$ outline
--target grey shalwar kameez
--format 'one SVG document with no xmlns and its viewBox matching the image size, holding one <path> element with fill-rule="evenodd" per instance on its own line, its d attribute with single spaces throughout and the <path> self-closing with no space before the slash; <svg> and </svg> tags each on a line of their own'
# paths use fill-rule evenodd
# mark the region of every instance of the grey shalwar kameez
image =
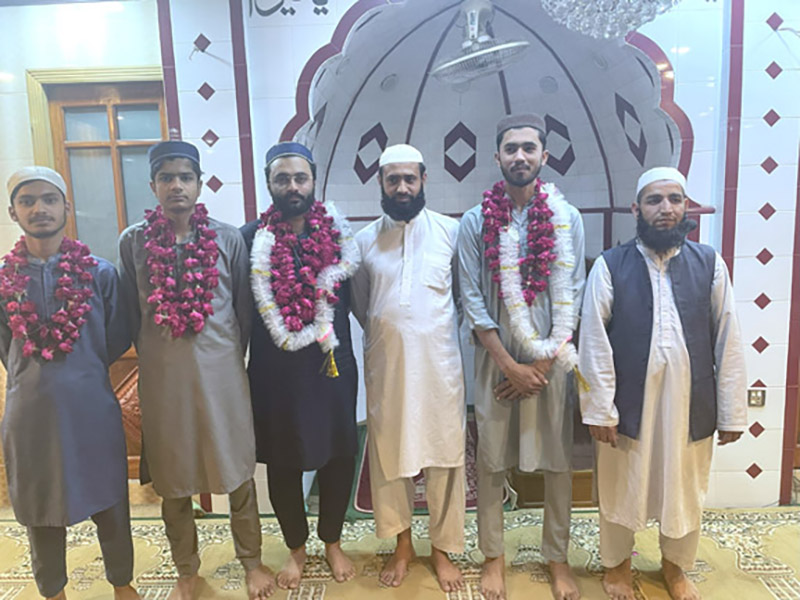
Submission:
<svg viewBox="0 0 800 600">
<path fill-rule="evenodd" d="M 503 554 L 502 490 L 507 469 L 517 466 L 524 471 L 545 471 L 545 519 L 542 552 L 547 560 L 565 562 L 568 544 L 571 494 L 571 461 L 575 394 L 571 376 L 556 362 L 547 376 L 549 382 L 539 395 L 510 403 L 496 401 L 493 389 L 504 379 L 504 375 L 474 335 L 475 346 L 475 368 L 476 378 L 474 400 L 478 434 L 478 509 L 479 545 L 484 555 L 494 558 Z M 504 347 L 516 361 L 530 363 L 533 359 L 512 336 L 508 313 L 502 299 L 498 297 L 499 285 L 492 281 L 492 273 L 488 266 L 483 238 L 483 215 L 479 204 L 466 212 L 461 220 L 458 243 L 459 267 L 463 309 L 471 329 L 477 331 L 496 329 Z M 570 217 L 570 230 L 575 259 L 571 280 L 574 300 L 575 328 L 585 281 L 583 224 L 578 210 L 567 204 Z M 542 339 L 548 337 L 552 326 L 552 306 L 549 292 L 537 295 L 532 308 L 534 327 Z M 516 228 L 521 241 L 527 238 L 527 206 L 523 210 L 513 209 L 511 227 Z"/>
<path fill-rule="evenodd" d="M 92 517 L 97 523 L 108 576 L 113 585 L 124 586 L 131 582 L 133 558 L 127 497 L 127 465 L 125 439 L 120 408 L 109 379 L 107 367 L 130 346 L 130 335 L 118 296 L 118 277 L 113 265 L 95 256 L 98 264 L 88 269 L 93 277 L 89 313 L 70 354 L 57 353 L 51 361 L 22 355 L 23 339 L 13 339 L 5 310 L 0 309 L 0 358 L 8 371 L 5 412 L 2 424 L 3 447 L 11 501 L 17 520 L 28 528 L 34 574 L 40 592 L 47 597 L 55 595 L 66 585 L 65 546 L 65 527 Z M 40 320 L 47 321 L 63 304 L 54 294 L 61 271 L 57 268 L 62 256 L 59 252 L 45 261 L 30 256 L 22 272 L 30 277 L 26 290 L 27 299 L 35 303 Z"/>
<path fill-rule="evenodd" d="M 248 343 L 252 311 L 248 253 L 239 229 L 209 218 L 209 228 L 217 233 L 219 284 L 214 290 L 213 310 L 200 333 L 188 332 L 179 338 L 173 338 L 170 330 L 153 322 L 153 308 L 146 301 L 153 290 L 146 261 L 145 236 L 146 221 L 125 229 L 120 238 L 120 274 L 123 294 L 128 304 L 139 361 L 139 394 L 142 416 L 143 450 L 142 465 L 143 479 L 149 475 L 157 493 L 165 499 L 162 509 L 176 564 L 181 575 L 193 575 L 199 566 L 190 497 L 199 493 L 230 494 L 232 527 L 238 556 L 248 570 L 260 564 L 260 533 L 254 487 L 252 480 L 255 468 L 255 444 L 249 388 L 243 357 Z M 183 265 L 183 244 L 177 244 L 177 265 Z M 242 513 L 237 514 L 233 507 L 239 507 Z"/>
</svg>

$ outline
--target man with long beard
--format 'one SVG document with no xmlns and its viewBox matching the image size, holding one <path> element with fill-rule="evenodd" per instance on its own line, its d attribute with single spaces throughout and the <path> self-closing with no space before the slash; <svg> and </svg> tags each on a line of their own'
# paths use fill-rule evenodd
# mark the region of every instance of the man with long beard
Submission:
<svg viewBox="0 0 800 600">
<path fill-rule="evenodd" d="M 365 330 L 365 371 L 370 479 L 377 534 L 381 538 L 397 536 L 396 550 L 379 575 L 381 584 L 398 587 L 408 573 L 409 563 L 416 557 L 410 533 L 415 485 L 412 478 L 422 470 L 425 477 L 433 565 L 441 590 L 448 592 L 464 589 L 463 575 L 446 554 L 463 552 L 465 499 L 465 410 L 463 377 L 454 294 L 457 221 L 425 208 L 424 184 L 426 177 L 422 154 L 416 148 L 403 144 L 388 147 L 380 157 L 378 180 L 385 214 L 355 235 L 363 262 L 353 281 L 354 312 Z"/>
<path fill-rule="evenodd" d="M 475 410 L 478 428 L 478 523 L 479 547 L 486 558 L 481 575 L 481 591 L 487 600 L 506 599 L 503 528 L 503 491 L 507 470 L 517 466 L 523 471 L 544 470 L 545 497 L 542 554 L 550 568 L 552 595 L 558 600 L 576 600 L 580 595 L 567 561 L 572 491 L 571 464 L 573 429 L 573 388 L 570 373 L 578 358 L 571 340 L 577 321 L 585 278 L 583 225 L 579 212 L 569 204 L 554 185 L 543 183 L 538 176 L 547 159 L 545 125 L 540 115 L 526 114 L 504 117 L 497 125 L 497 151 L 494 157 L 505 179 L 484 193 L 484 202 L 466 212 L 461 222 L 458 246 L 463 309 L 475 339 Z"/>
<path fill-rule="evenodd" d="M 325 555 L 336 581 L 343 582 L 355 576 L 354 566 L 340 548 L 340 537 L 354 475 L 357 446 L 356 420 L 357 370 L 352 350 L 349 320 L 350 278 L 358 266 L 358 252 L 347 222 L 329 201 L 323 204 L 314 200 L 316 166 L 309 148 L 294 142 L 281 142 L 267 151 L 265 173 L 273 204 L 261 217 L 241 228 L 251 254 L 251 283 L 256 303 L 248 369 L 256 435 L 257 460 L 267 464 L 269 496 L 291 555 L 277 576 L 277 584 L 284 589 L 298 588 L 306 560 L 307 525 L 302 483 L 303 471 L 316 470 L 320 493 L 318 535 L 325 544 Z"/>
<path fill-rule="evenodd" d="M 632 210 L 637 219 L 637 238 L 605 252 L 596 260 L 587 282 L 580 337 L 580 369 L 590 385 L 581 394 L 582 418 L 597 443 L 597 482 L 600 513 L 600 552 L 606 571 L 602 584 L 612 600 L 634 600 L 630 560 L 636 531 L 644 530 L 649 519 L 659 520 L 663 575 L 671 597 L 676 600 L 696 600 L 701 596 L 684 571 L 692 569 L 697 551 L 703 503 L 708 483 L 714 431 L 718 430 L 718 445 L 737 441 L 746 427 L 746 383 L 743 350 L 730 279 L 723 259 L 709 246 L 684 239 L 695 223 L 687 219 L 686 178 L 674 168 L 653 168 L 640 177 Z"/>
<path fill-rule="evenodd" d="M 8 372 L 2 435 L 10 498 L 16 519 L 27 528 L 33 574 L 41 595 L 48 598 L 64 599 L 67 580 L 66 549 L 66 527 L 89 518 L 95 522 L 108 581 L 113 584 L 115 600 L 139 598 L 130 584 L 133 576 L 133 547 L 130 528 L 125 440 L 120 407 L 109 380 L 108 367 L 130 346 L 130 335 L 118 293 L 119 279 L 113 266 L 101 258 L 90 256 L 88 247 L 64 236 L 70 207 L 63 178 L 53 169 L 38 166 L 20 169 L 8 179 L 9 215 L 25 232 L 11 252 L 4 257 L 0 277 L 0 358 Z"/>
</svg>

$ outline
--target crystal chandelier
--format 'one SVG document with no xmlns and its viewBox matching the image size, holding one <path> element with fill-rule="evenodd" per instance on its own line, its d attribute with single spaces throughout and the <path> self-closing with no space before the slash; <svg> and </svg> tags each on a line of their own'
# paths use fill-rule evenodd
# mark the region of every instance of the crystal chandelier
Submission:
<svg viewBox="0 0 800 600">
<path fill-rule="evenodd" d="M 542 7 L 555 21 L 574 31 L 600 39 L 620 38 L 644 24 L 653 20 L 657 15 L 666 12 L 681 0 L 541 0 Z"/>
</svg>

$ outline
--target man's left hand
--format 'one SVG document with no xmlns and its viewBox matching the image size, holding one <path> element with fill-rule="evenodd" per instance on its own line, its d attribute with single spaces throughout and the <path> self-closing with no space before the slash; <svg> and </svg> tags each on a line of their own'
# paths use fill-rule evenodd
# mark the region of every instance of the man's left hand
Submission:
<svg viewBox="0 0 800 600">
<path fill-rule="evenodd" d="M 741 436 L 743 432 L 723 431 L 718 431 L 718 446 L 722 446 L 731 443 L 736 442 Z"/>
</svg>

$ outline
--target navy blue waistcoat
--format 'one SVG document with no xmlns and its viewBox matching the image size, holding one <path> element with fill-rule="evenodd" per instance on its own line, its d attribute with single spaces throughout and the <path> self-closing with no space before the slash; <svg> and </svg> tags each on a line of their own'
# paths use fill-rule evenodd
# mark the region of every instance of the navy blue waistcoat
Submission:
<svg viewBox="0 0 800 600">
<path fill-rule="evenodd" d="M 619 413 L 618 432 L 632 438 L 638 438 L 641 420 L 646 376 L 650 351 L 653 319 L 653 295 L 651 281 L 645 260 L 633 240 L 604 252 L 603 256 L 610 272 L 614 293 L 612 314 L 606 328 L 612 348 L 616 375 L 616 392 L 614 401 Z M 690 402 L 690 433 L 694 441 L 713 435 L 716 428 L 716 386 L 714 368 L 714 323 L 711 311 L 711 293 L 715 264 L 715 251 L 709 246 L 686 240 L 679 254 L 670 259 L 667 267 L 690 359 L 691 381 L 691 398 L 675 398 L 671 401 Z"/>
</svg>

